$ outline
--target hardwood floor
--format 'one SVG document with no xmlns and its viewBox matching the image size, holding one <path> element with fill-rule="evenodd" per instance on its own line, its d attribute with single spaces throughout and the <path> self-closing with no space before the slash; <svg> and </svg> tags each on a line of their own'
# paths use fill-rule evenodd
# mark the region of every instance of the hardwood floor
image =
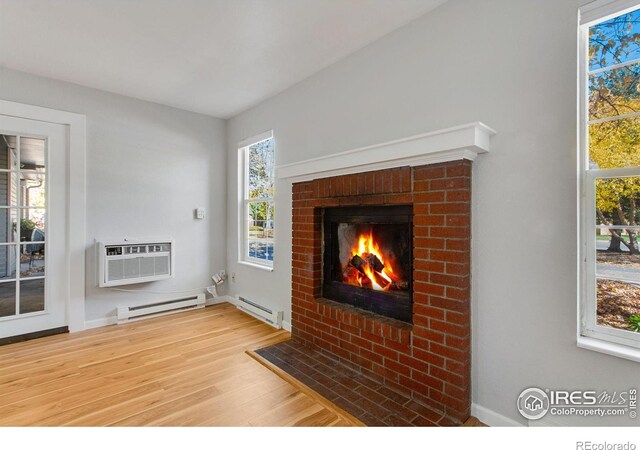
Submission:
<svg viewBox="0 0 640 450">
<path fill-rule="evenodd" d="M 289 339 L 289 333 L 276 330 L 226 304 L 129 324 L 49 337 L 0 347 L 0 425 L 5 426 L 247 426 L 343 426 L 358 425 L 339 409 L 334 408 L 284 380 L 251 358 L 244 352 Z"/>
</svg>

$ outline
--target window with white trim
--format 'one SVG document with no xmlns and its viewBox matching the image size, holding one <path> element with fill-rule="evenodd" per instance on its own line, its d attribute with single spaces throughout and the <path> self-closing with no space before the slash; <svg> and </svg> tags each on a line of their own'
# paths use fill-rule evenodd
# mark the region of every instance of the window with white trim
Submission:
<svg viewBox="0 0 640 450">
<path fill-rule="evenodd" d="M 268 268 L 273 267 L 274 253 L 274 214 L 275 210 L 274 199 L 274 141 L 272 132 L 268 132 L 254 138 L 243 141 L 240 145 L 239 152 L 239 158 L 242 170 L 241 185 L 242 189 L 241 222 L 242 229 L 240 246 L 240 261 L 264 266 Z"/>
<path fill-rule="evenodd" d="M 580 125 L 581 243 L 580 336 L 640 349 L 640 2 L 625 0 L 601 0 L 581 10 L 580 41 Z"/>
</svg>

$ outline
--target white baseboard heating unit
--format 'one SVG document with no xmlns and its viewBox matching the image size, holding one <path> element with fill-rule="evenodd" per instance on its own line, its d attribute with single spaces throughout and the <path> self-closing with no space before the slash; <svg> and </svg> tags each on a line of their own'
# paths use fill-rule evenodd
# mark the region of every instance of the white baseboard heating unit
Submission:
<svg viewBox="0 0 640 450">
<path fill-rule="evenodd" d="M 197 295 L 161 301 L 143 305 L 124 307 L 117 307 L 117 323 L 120 324 L 138 320 L 195 309 L 199 309 L 205 306 L 205 294 L 197 294 Z"/>
<path fill-rule="evenodd" d="M 239 296 L 238 295 L 236 304 L 237 308 L 261 320 L 278 329 L 282 329 L 283 311 L 273 311 L 270 309 Z"/>
</svg>

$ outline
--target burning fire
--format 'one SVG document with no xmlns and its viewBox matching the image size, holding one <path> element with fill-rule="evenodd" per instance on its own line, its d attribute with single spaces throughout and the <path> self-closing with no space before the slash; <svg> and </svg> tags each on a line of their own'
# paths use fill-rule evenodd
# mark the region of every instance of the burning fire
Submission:
<svg viewBox="0 0 640 450">
<path fill-rule="evenodd" d="M 378 291 L 397 290 L 401 289 L 401 281 L 394 275 L 390 258 L 384 258 L 378 243 L 375 240 L 371 229 L 369 232 L 360 235 L 356 243 L 351 250 L 351 257 L 349 262 L 343 272 L 344 277 L 343 281 L 352 285 L 371 288 Z"/>
</svg>

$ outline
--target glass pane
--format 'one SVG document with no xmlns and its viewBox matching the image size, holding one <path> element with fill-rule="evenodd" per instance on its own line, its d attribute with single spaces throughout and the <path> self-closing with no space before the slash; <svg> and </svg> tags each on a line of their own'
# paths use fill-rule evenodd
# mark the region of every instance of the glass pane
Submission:
<svg viewBox="0 0 640 450">
<path fill-rule="evenodd" d="M 267 249 L 266 242 L 259 240 L 254 240 L 250 239 L 248 247 L 248 256 L 252 258 L 261 259 L 267 261 Z"/>
<path fill-rule="evenodd" d="M 274 244 L 272 240 L 267 240 L 266 245 L 266 250 L 267 256 L 266 254 L 266 259 L 272 262 L 274 259 Z"/>
<path fill-rule="evenodd" d="M 0 206 L 17 206 L 17 183 L 18 175 L 14 172 L 0 172 Z"/>
<path fill-rule="evenodd" d="M 16 245 L 4 245 L 0 247 L 0 281 L 8 279 L 16 279 Z"/>
<path fill-rule="evenodd" d="M 273 261 L 274 253 L 274 222 L 273 217 L 274 209 L 273 202 L 257 202 L 249 204 L 249 215 L 248 226 L 249 234 L 248 256 L 252 258 L 262 259 L 266 261 Z"/>
<path fill-rule="evenodd" d="M 17 170 L 17 163 L 16 136 L 4 135 L 0 135 L 0 170 Z"/>
<path fill-rule="evenodd" d="M 11 243 L 17 241 L 17 224 L 18 210 L 13 208 L 0 208 L 0 243 Z"/>
<path fill-rule="evenodd" d="M 632 12 L 622 15 L 596 25 L 590 28 L 589 50 L 590 62 L 589 66 L 591 71 L 592 70 L 640 58 L 640 9 Z"/>
<path fill-rule="evenodd" d="M 16 282 L 7 282 L 5 283 L 0 283 L 0 317 L 4 317 L 11 316 L 16 314 Z"/>
<path fill-rule="evenodd" d="M 596 231 L 596 276 L 599 278 L 605 278 L 640 283 L 640 252 L 638 252 L 638 233 L 640 230 L 633 230 L 598 228 Z"/>
<path fill-rule="evenodd" d="M 268 202 L 253 202 L 249 204 L 249 226 L 250 236 L 254 236 L 259 235 L 259 237 L 264 237 L 264 225 L 267 220 L 268 212 Z"/>
<path fill-rule="evenodd" d="M 589 120 L 615 116 L 637 112 L 640 108 L 640 95 L 638 88 L 640 77 L 640 64 L 636 64 L 592 75 L 589 79 Z"/>
<path fill-rule="evenodd" d="M 616 120 L 589 125 L 589 146 L 590 168 L 595 169 L 617 168 L 635 166 L 640 166 L 640 116 L 628 119 Z"/>
<path fill-rule="evenodd" d="M 40 277 L 45 275 L 45 243 L 35 243 L 33 244 L 21 245 L 20 262 L 20 278 Z"/>
<path fill-rule="evenodd" d="M 45 167 L 45 148 L 46 142 L 44 139 L 24 137 L 21 137 L 20 154 L 20 170 L 31 170 L 44 171 Z"/>
<path fill-rule="evenodd" d="M 45 279 L 38 279 L 40 280 L 20 281 L 20 298 L 19 302 L 20 308 L 20 313 L 22 314 L 34 312 L 43 311 L 45 307 L 44 300 L 44 293 Z"/>
<path fill-rule="evenodd" d="M 29 172 L 20 172 L 20 183 L 21 195 L 20 206 L 34 208 L 43 208 L 46 206 L 45 185 L 46 187 L 45 176 L 43 173 Z"/>
<path fill-rule="evenodd" d="M 606 226 L 629 226 L 639 225 L 640 211 L 640 177 L 618 177 L 616 178 L 607 178 L 597 179 L 595 188 L 596 210 L 596 224 Z M 635 238 L 630 244 L 635 245 Z M 635 233 L 631 231 L 632 236 Z"/>
<path fill-rule="evenodd" d="M 249 188 L 249 199 L 273 197 L 274 193 L 273 189 L 274 179 L 274 145 L 273 138 L 250 146 L 248 151 L 249 167 L 249 178 L 248 182 Z"/>
<path fill-rule="evenodd" d="M 637 284 L 603 278 L 598 278 L 596 287 L 597 291 L 597 324 L 603 326 L 629 331 L 640 332 L 640 286 Z"/>
<path fill-rule="evenodd" d="M 23 242 L 27 241 L 40 242 L 45 241 L 46 223 L 46 213 L 45 209 L 24 209 L 20 211 L 21 217 L 21 231 L 20 229 L 21 236 L 20 240 Z"/>
<path fill-rule="evenodd" d="M 599 325 L 630 331 L 636 330 L 635 319 L 640 325 L 640 245 L 638 241 L 640 232 L 636 227 L 639 219 L 638 204 L 640 197 L 640 177 L 596 179 L 596 208 L 597 226 L 595 230 L 596 248 L 596 275 L 597 321 Z"/>
</svg>

